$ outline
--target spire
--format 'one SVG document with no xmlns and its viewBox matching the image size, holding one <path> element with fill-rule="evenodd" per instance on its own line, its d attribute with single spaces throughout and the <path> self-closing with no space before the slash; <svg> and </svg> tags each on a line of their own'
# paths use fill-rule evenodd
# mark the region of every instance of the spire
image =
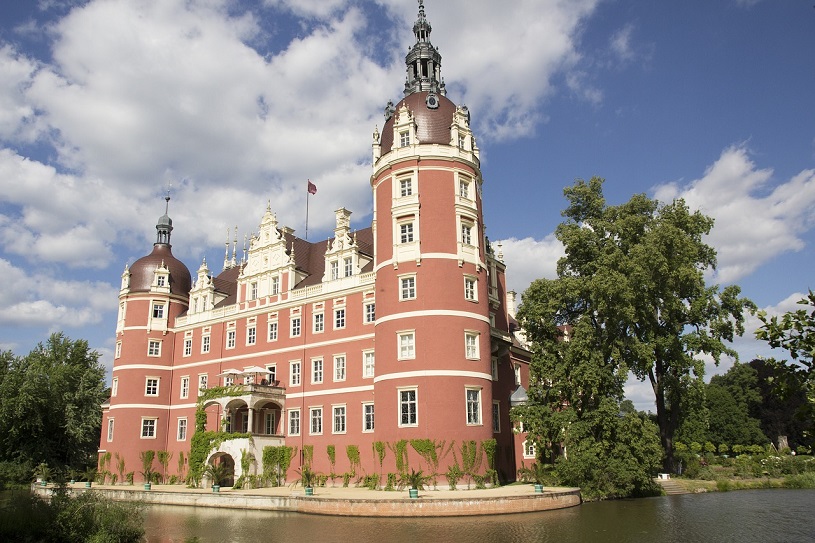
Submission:
<svg viewBox="0 0 815 543">
<path fill-rule="evenodd" d="M 165 197 L 165 214 L 161 217 L 160 217 L 156 226 L 157 234 L 157 238 L 154 245 L 165 245 L 170 246 L 170 236 L 173 229 L 172 222 L 168 214 L 170 197 L 170 186 L 168 182 L 167 193 Z"/>
<path fill-rule="evenodd" d="M 423 0 L 419 0 L 419 7 L 418 18 L 413 27 L 413 31 L 416 38 L 416 44 L 411 48 L 406 56 L 407 75 L 404 92 L 405 96 L 418 92 L 427 91 L 433 94 L 446 95 L 444 82 L 441 76 L 441 56 L 437 49 L 430 43 L 431 26 L 425 15 L 424 4 Z"/>
</svg>

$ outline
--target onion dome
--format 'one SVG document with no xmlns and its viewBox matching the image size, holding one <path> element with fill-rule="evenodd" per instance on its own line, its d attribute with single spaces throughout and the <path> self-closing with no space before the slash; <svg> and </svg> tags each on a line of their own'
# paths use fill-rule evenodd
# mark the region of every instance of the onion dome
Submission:
<svg viewBox="0 0 815 543">
<path fill-rule="evenodd" d="M 149 291 L 153 285 L 156 270 L 163 266 L 169 273 L 169 285 L 171 295 L 188 296 L 192 285 L 191 274 L 186 265 L 171 254 L 170 235 L 173 228 L 172 221 L 168 215 L 168 209 L 170 196 L 165 197 L 166 203 L 165 214 L 158 221 L 156 225 L 157 233 L 157 239 L 150 254 L 139 259 L 129 268 L 130 275 L 129 288 L 130 292 Z"/>
</svg>

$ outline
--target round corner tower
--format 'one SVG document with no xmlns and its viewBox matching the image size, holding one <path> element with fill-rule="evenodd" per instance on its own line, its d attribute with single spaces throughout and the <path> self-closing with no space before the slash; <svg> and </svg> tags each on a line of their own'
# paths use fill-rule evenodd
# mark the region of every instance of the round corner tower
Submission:
<svg viewBox="0 0 815 543">
<path fill-rule="evenodd" d="M 395 105 L 388 103 L 382 133 L 374 132 L 372 185 L 374 201 L 373 223 L 376 260 L 376 375 L 374 387 L 378 438 L 386 440 L 411 439 L 443 436 L 447 439 L 484 441 L 493 437 L 491 418 L 492 392 L 490 342 L 490 310 L 481 193 L 482 181 L 478 149 L 471 131 L 469 111 L 447 99 L 441 72 L 441 56 L 430 40 L 431 28 L 420 0 L 418 18 L 413 28 L 416 40 L 406 56 L 407 74 L 403 99 Z"/>
</svg>

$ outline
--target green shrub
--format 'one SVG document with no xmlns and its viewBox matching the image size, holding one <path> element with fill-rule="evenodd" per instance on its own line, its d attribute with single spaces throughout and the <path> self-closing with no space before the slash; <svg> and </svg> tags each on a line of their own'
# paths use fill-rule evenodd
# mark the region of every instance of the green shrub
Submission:
<svg viewBox="0 0 815 543">
<path fill-rule="evenodd" d="M 717 490 L 723 492 L 729 491 L 733 489 L 733 485 L 729 479 L 717 479 L 716 484 Z"/>
<path fill-rule="evenodd" d="M 788 476 L 784 478 L 783 486 L 786 488 L 803 489 L 811 489 L 815 488 L 815 473 L 811 472 L 808 472 L 797 475 Z"/>
</svg>

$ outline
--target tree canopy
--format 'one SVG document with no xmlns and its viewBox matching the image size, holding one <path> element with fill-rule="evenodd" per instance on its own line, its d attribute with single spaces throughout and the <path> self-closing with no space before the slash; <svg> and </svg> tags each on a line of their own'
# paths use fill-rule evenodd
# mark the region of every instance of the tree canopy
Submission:
<svg viewBox="0 0 815 543">
<path fill-rule="evenodd" d="M 564 428 L 565 417 L 598 408 L 605 397 L 622 401 L 624 383 L 629 371 L 642 380 L 648 379 L 655 394 L 660 439 L 665 457 L 665 469 L 673 469 L 673 436 L 682 419 L 681 400 L 704 374 L 703 354 L 718 362 L 722 355 L 738 357 L 725 343 L 743 332 L 744 310 L 753 307 L 736 286 L 707 286 L 703 273 L 716 267 L 716 251 L 702 240 L 713 227 L 713 220 L 698 212 L 691 212 L 681 199 L 664 205 L 641 194 L 618 206 L 607 205 L 602 190 L 603 180 L 595 177 L 588 182 L 580 180 L 564 191 L 569 204 L 555 233 L 565 247 L 565 255 L 558 263 L 556 280 L 537 279 L 524 294 L 519 316 L 533 345 L 532 382 L 529 393 L 530 403 L 524 420 L 544 442 L 558 442 L 557 429 Z M 546 423 L 530 424 L 528 420 L 534 411 Z"/>
<path fill-rule="evenodd" d="M 105 369 L 99 361 L 99 354 L 89 349 L 87 340 L 72 341 L 60 333 L 54 333 L 44 344 L 40 344 L 25 357 L 16 356 L 9 352 L 0 353 L 0 436 L 0 461 L 32 465 L 44 462 L 53 467 L 81 467 L 95 463 L 101 425 L 101 403 L 106 399 L 105 380 Z"/>
</svg>

